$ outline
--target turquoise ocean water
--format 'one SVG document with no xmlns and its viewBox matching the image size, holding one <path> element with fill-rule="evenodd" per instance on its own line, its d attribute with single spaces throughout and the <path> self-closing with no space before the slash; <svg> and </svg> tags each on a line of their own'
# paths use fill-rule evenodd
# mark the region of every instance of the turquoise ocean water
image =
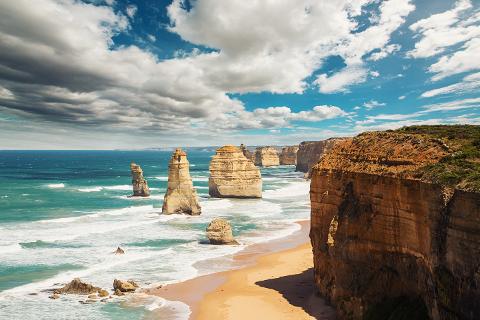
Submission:
<svg viewBox="0 0 480 320">
<path fill-rule="evenodd" d="M 202 215 L 197 217 L 179 215 L 161 216 L 161 208 L 166 187 L 168 163 L 172 152 L 162 151 L 0 151 L 0 319 L 141 319 L 160 318 L 164 310 L 170 320 L 174 309 L 176 318 L 185 319 L 189 313 L 188 307 L 181 303 L 140 294 L 114 299 L 110 303 L 79 304 L 80 296 L 64 296 L 59 300 L 51 300 L 46 290 L 67 282 L 76 277 L 109 290 L 115 278 L 136 280 L 143 288 L 179 281 L 228 268 L 233 254 L 248 245 L 287 236 L 300 228 L 294 221 L 309 218 L 308 183 L 302 179 L 303 174 L 294 172 L 294 166 L 282 166 L 262 169 L 263 199 L 213 199 L 208 196 L 208 165 L 213 152 L 193 150 L 188 152 L 190 172 L 202 206 Z M 212 246 L 205 243 L 205 229 L 211 218 L 226 217 L 233 225 L 235 237 L 243 244 L 239 246 Z M 149 198 L 128 198 L 132 191 L 129 165 L 132 160 L 142 166 L 152 194 Z M 195 263 L 216 257 L 216 264 L 200 267 Z M 112 255 L 118 245 L 125 249 L 126 255 Z"/>
</svg>

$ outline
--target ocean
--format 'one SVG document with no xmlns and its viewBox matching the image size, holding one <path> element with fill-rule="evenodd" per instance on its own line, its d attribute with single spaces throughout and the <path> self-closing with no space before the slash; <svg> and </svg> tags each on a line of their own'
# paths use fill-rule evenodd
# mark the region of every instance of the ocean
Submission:
<svg viewBox="0 0 480 320">
<path fill-rule="evenodd" d="M 161 215 L 163 197 L 166 190 L 170 151 L 0 151 L 0 319 L 148 319 L 165 311 L 179 319 L 187 319 L 190 308 L 182 303 L 140 294 L 112 299 L 107 303 L 80 304 L 86 297 L 67 295 L 58 300 L 50 300 L 47 290 L 70 281 L 76 277 L 110 291 L 114 279 L 132 279 L 142 287 L 152 287 L 181 281 L 201 275 L 232 268 L 232 255 L 252 244 L 288 236 L 300 228 L 294 221 L 309 219 L 309 185 L 293 166 L 262 168 L 263 199 L 213 199 L 208 196 L 209 161 L 214 152 L 208 149 L 188 151 L 191 175 L 203 209 L 201 216 Z M 205 228 L 214 217 L 224 217 L 230 221 L 239 246 L 213 246 L 206 242 Z M 141 166 L 151 191 L 150 198 L 130 198 L 132 191 L 129 165 L 132 160 Z M 122 247 L 127 254 L 113 255 L 117 246 Z M 197 262 L 215 258 L 215 265 Z"/>
</svg>

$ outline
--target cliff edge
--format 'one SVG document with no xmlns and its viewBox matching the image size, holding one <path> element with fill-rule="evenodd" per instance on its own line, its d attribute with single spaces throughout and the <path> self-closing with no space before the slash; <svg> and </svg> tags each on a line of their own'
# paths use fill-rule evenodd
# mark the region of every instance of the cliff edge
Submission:
<svg viewBox="0 0 480 320">
<path fill-rule="evenodd" d="M 412 127 L 390 132 L 371 132 L 343 141 L 327 154 L 313 167 L 310 193 L 311 203 L 311 227 L 310 236 L 313 247 L 315 281 L 319 291 L 337 308 L 339 319 L 480 319 L 480 306 L 477 302 L 480 297 L 480 197 L 475 176 L 480 177 L 479 163 L 480 155 L 480 126 L 435 126 L 431 127 Z"/>
</svg>

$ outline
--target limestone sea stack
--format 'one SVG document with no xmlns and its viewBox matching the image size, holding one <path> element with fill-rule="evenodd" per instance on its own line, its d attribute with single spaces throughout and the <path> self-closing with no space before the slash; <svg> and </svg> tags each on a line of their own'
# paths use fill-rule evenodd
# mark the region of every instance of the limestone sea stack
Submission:
<svg viewBox="0 0 480 320">
<path fill-rule="evenodd" d="M 264 147 L 260 147 L 256 148 L 255 155 L 255 161 L 254 161 L 256 166 L 268 167 L 271 166 L 278 166 L 280 163 L 279 156 L 277 151 L 275 148 L 268 146 Z"/>
<path fill-rule="evenodd" d="M 201 213 L 201 209 L 198 200 L 197 194 L 192 181 L 189 171 L 189 161 L 187 160 L 187 156 L 185 152 L 178 147 L 173 154 L 169 163 L 168 187 L 164 198 L 164 202 L 162 208 L 162 214 L 181 214 L 198 215 Z"/>
<path fill-rule="evenodd" d="M 297 154 L 299 147 L 297 146 L 285 146 L 287 147 L 283 147 L 279 158 L 280 162 L 280 165 L 296 165 L 297 163 Z"/>
<path fill-rule="evenodd" d="M 143 172 L 140 166 L 132 162 L 130 166 L 131 170 L 132 180 L 133 192 L 133 196 L 137 196 L 146 197 L 150 196 L 150 191 L 147 182 L 144 178 L 143 176 Z"/>
<path fill-rule="evenodd" d="M 296 171 L 308 173 L 312 167 L 314 165 L 320 160 L 322 156 L 332 150 L 335 144 L 336 143 L 345 140 L 345 138 L 330 138 L 330 139 L 319 141 L 305 141 L 300 143 L 297 155 Z"/>
<path fill-rule="evenodd" d="M 418 126 L 395 131 L 365 133 L 338 144 L 313 167 L 310 193 L 311 203 L 311 225 L 310 236 L 313 248 L 315 282 L 320 292 L 338 310 L 338 319 L 480 319 L 480 184 L 478 170 L 480 154 L 477 148 L 480 126 Z"/>
<path fill-rule="evenodd" d="M 226 220 L 222 218 L 214 218 L 211 222 L 206 228 L 207 236 L 211 244 L 220 245 L 233 245 L 238 243 L 233 237 L 232 229 L 230 223 Z"/>
<path fill-rule="evenodd" d="M 226 145 L 216 150 L 216 154 L 212 158 L 210 163 L 209 192 L 210 196 L 220 198 L 262 198 L 262 183 L 260 171 L 252 162 L 244 156 L 240 148 L 230 145 Z"/>
</svg>

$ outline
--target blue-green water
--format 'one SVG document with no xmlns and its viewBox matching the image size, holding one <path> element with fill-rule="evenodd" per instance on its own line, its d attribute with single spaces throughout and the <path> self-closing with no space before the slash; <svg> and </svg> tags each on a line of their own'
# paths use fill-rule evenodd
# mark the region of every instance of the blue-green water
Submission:
<svg viewBox="0 0 480 320">
<path fill-rule="evenodd" d="M 250 244 L 288 235 L 299 227 L 292 222 L 309 216 L 308 185 L 291 165 L 262 169 L 264 190 L 262 199 L 211 199 L 208 195 L 208 167 L 212 152 L 202 151 L 189 151 L 188 156 L 191 165 L 190 170 L 202 207 L 202 215 L 197 217 L 179 215 L 165 216 L 160 214 L 167 181 L 167 170 L 171 152 L 155 151 L 0 151 L 0 319 L 143 319 L 175 309 L 179 318 L 185 318 L 189 311 L 187 306 L 153 297 L 137 295 L 134 303 L 118 298 L 109 303 L 79 304 L 80 296 L 66 296 L 58 300 L 50 300 L 45 290 L 79 277 L 88 282 L 110 290 L 114 278 L 133 279 L 143 287 L 175 282 L 228 267 L 231 255 Z M 235 235 L 242 246 L 212 246 L 205 243 L 205 228 L 211 219 L 218 216 L 225 217 L 232 223 Z M 129 165 L 132 160 L 141 166 L 153 194 L 148 198 L 131 198 L 131 179 Z M 225 260 L 202 270 L 195 262 L 218 257 Z M 125 249 L 126 255 L 112 255 L 118 245 Z"/>
</svg>

